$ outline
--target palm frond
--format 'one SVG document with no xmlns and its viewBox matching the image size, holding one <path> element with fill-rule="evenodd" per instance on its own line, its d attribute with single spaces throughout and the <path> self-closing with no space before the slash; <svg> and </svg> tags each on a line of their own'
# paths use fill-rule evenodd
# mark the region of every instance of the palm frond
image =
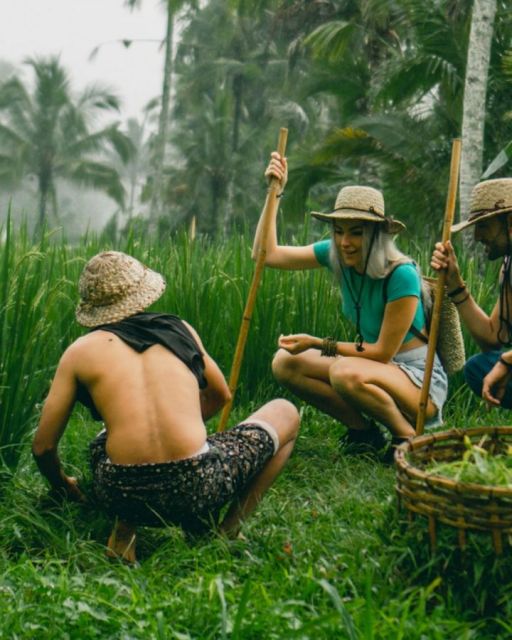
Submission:
<svg viewBox="0 0 512 640">
<path fill-rule="evenodd" d="M 95 110 L 116 111 L 120 111 L 121 100 L 117 95 L 109 90 L 109 89 L 98 84 L 93 84 L 85 88 L 78 97 L 76 104 L 78 109 L 87 111 L 91 109 Z"/>
<path fill-rule="evenodd" d="M 6 125 L 0 123 L 0 142 L 5 145 L 14 146 L 22 146 L 27 144 L 27 140 L 17 131 L 11 128 Z"/>
<path fill-rule="evenodd" d="M 112 199 L 122 207 L 124 207 L 125 191 L 118 173 L 110 166 L 97 162 L 84 160 L 76 164 L 66 175 L 67 179 L 77 184 L 106 192 Z"/>
<path fill-rule="evenodd" d="M 0 110 L 9 109 L 15 104 L 21 104 L 25 106 L 31 101 L 25 87 L 19 78 L 15 77 L 8 80 L 0 86 Z"/>
<path fill-rule="evenodd" d="M 353 41 L 354 35 L 359 31 L 359 27 L 352 22 L 348 22 L 340 20 L 334 20 L 318 27 L 310 34 L 305 38 L 305 44 L 311 47 L 313 54 L 317 57 L 323 57 L 331 62 L 339 60 L 344 56 Z"/>
</svg>

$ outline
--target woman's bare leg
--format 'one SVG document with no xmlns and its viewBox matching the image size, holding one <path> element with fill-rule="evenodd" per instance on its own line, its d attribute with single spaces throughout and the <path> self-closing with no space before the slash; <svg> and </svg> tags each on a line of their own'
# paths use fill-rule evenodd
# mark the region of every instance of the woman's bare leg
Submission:
<svg viewBox="0 0 512 640">
<path fill-rule="evenodd" d="M 412 425 L 417 415 L 421 391 L 398 366 L 391 364 L 386 364 L 361 358 L 341 358 L 331 365 L 330 374 L 330 380 L 333 387 L 344 399 L 381 422 L 389 428 L 393 435 L 401 437 L 408 437 L 416 435 Z M 427 406 L 427 418 L 435 416 L 436 409 L 430 399 Z"/>
<path fill-rule="evenodd" d="M 136 560 L 135 548 L 136 542 L 136 527 L 116 518 L 114 526 L 108 540 L 107 547 L 107 556 L 113 558 L 118 558 L 133 564 Z"/>
<path fill-rule="evenodd" d="M 273 483 L 284 467 L 293 449 L 298 432 L 300 419 L 297 409 L 288 400 L 276 399 L 266 404 L 246 419 L 244 423 L 259 419 L 267 422 L 275 428 L 279 438 L 279 448 L 276 453 L 268 462 L 247 488 L 245 492 L 233 503 L 220 526 L 220 530 L 230 537 L 237 536 L 241 522 L 247 518 L 257 506 L 265 493 Z"/>
<path fill-rule="evenodd" d="M 300 398 L 354 430 L 367 428 L 367 424 L 361 412 L 344 399 L 333 388 L 329 376 L 330 369 L 336 359 L 321 356 L 319 350 L 311 349 L 297 355 L 292 355 L 281 348 L 275 355 L 272 365 L 273 374 L 277 381 Z"/>
</svg>

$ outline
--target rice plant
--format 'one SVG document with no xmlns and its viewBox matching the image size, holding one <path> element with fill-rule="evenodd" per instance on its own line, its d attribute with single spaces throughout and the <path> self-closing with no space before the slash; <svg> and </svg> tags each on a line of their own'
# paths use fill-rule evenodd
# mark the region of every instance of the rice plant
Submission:
<svg viewBox="0 0 512 640">
<path fill-rule="evenodd" d="M 129 253 L 165 275 L 168 284 L 166 291 L 153 309 L 177 314 L 195 326 L 212 356 L 228 376 L 254 267 L 250 254 L 251 237 L 247 234 L 216 242 L 200 237 L 192 243 L 186 234 L 155 238 L 139 237 L 133 234 L 113 245 L 98 236 L 85 236 L 78 245 L 72 246 L 47 234 L 34 246 L 23 226 L 16 234 L 8 221 L 0 250 L 0 449 L 2 461 L 11 468 L 15 466 L 25 437 L 37 417 L 37 407 L 44 397 L 61 353 L 83 331 L 74 320 L 79 275 L 87 259 L 102 250 L 117 249 Z M 244 357 L 236 399 L 240 405 L 282 394 L 272 379 L 270 365 L 279 334 L 305 332 L 319 336 L 334 335 L 349 340 L 353 331 L 340 316 L 338 290 L 331 277 L 322 270 L 302 272 L 284 272 L 266 269 L 260 286 Z M 496 270 L 491 266 L 482 274 L 471 259 L 462 258 L 462 267 L 474 296 L 489 310 L 496 297 Z M 459 401 L 475 406 L 470 394 L 461 388 L 461 376 L 456 376 L 451 386 Z M 428 265 L 430 250 L 424 247 L 419 262 Z M 308 243 L 306 224 L 297 242 Z M 475 346 L 468 340 L 468 353 L 474 352 Z M 406 247 L 415 256 L 419 251 Z"/>
</svg>

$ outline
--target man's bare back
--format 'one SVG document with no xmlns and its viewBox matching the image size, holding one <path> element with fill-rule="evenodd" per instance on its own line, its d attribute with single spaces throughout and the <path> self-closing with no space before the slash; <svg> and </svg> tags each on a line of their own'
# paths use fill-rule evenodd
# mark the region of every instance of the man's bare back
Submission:
<svg viewBox="0 0 512 640">
<path fill-rule="evenodd" d="M 200 392 L 197 380 L 188 367 L 175 355 L 163 346 L 157 344 L 139 354 L 113 333 L 99 330 L 78 339 L 66 352 L 78 382 L 87 388 L 98 411 L 104 420 L 108 435 L 107 452 L 113 463 L 124 464 L 156 463 L 188 457 L 196 453 L 206 442 L 206 429 L 201 415 Z"/>
</svg>

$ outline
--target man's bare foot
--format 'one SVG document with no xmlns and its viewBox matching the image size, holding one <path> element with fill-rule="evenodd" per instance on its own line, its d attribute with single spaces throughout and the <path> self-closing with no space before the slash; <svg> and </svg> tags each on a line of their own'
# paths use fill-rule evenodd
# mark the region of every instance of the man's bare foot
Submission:
<svg viewBox="0 0 512 640">
<path fill-rule="evenodd" d="M 108 540 L 107 546 L 108 548 L 106 554 L 108 557 L 121 559 L 126 562 L 132 564 L 136 562 L 135 545 L 136 547 L 136 529 L 137 528 L 117 519 L 115 524 Z"/>
<path fill-rule="evenodd" d="M 230 540 L 240 539 L 240 536 L 245 537 L 241 533 L 241 524 L 238 518 L 229 519 L 227 517 L 220 525 L 218 528 L 218 533 L 222 536 Z"/>
</svg>

